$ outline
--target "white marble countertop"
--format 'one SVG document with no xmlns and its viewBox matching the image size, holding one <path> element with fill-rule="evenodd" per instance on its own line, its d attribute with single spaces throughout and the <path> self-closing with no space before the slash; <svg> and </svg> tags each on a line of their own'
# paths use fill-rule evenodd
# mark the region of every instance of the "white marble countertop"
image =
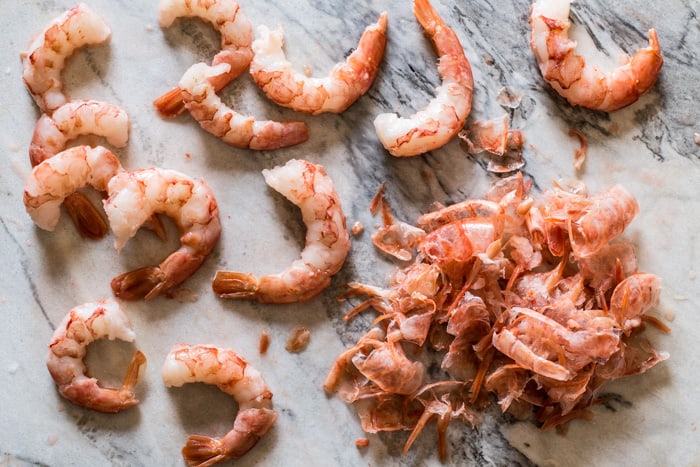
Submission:
<svg viewBox="0 0 700 467">
<path fill-rule="evenodd" d="M 235 404 L 216 388 L 197 384 L 171 390 L 163 386 L 159 371 L 166 353 L 175 342 L 208 343 L 234 348 L 262 372 L 272 390 L 279 419 L 269 434 L 237 465 L 438 465 L 433 424 L 420 436 L 406 457 L 400 454 L 408 432 L 369 435 L 370 446 L 358 450 L 354 440 L 364 436 L 354 409 L 323 393 L 322 383 L 335 357 L 367 330 L 373 317 L 368 314 L 346 323 L 341 319 L 351 305 L 336 301 L 340 288 L 351 280 L 383 285 L 395 264 L 375 251 L 369 237 L 379 220 L 369 214 L 369 203 L 381 182 L 387 181 L 387 196 L 397 217 L 412 222 L 436 200 L 446 204 L 481 195 L 495 176 L 486 171 L 482 158 L 468 156 L 457 140 L 424 156 L 400 160 L 389 155 L 378 142 L 371 122 L 377 113 L 392 110 L 406 116 L 426 104 L 439 81 L 433 51 L 412 14 L 409 1 L 240 1 L 252 24 L 284 25 L 289 59 L 322 75 L 354 47 L 363 29 L 385 9 L 389 14 L 388 48 L 376 82 L 365 96 L 341 115 L 306 116 L 275 106 L 261 95 L 248 75 L 241 77 L 223 93 L 228 102 L 244 112 L 276 119 L 301 119 L 310 125 L 309 142 L 279 151 L 255 152 L 232 148 L 203 131 L 190 117 L 161 120 L 150 103 L 175 83 L 190 64 L 211 58 L 218 47 L 218 36 L 204 22 L 180 21 L 165 31 L 157 26 L 156 0 L 90 0 L 90 4 L 113 28 L 109 44 L 78 50 L 63 73 L 69 97 L 101 99 L 123 107 L 132 119 L 128 147 L 114 150 L 127 168 L 162 166 L 205 178 L 217 195 L 223 224 L 221 240 L 202 268 L 184 285 L 198 299 L 181 302 L 166 298 L 124 304 L 137 334 L 135 345 L 112 342 L 94 344 L 89 359 L 96 374 L 109 379 L 109 370 L 96 368 L 101 357 L 105 368 L 122 363 L 139 347 L 150 362 L 138 392 L 142 404 L 118 415 L 103 415 L 71 405 L 60 397 L 44 365 L 49 341 L 57 322 L 75 305 L 111 296 L 110 279 L 123 271 L 157 262 L 175 247 L 175 234 L 165 245 L 148 233 L 138 234 L 118 256 L 109 237 L 97 242 L 81 239 L 65 214 L 52 234 L 36 228 L 24 210 L 21 191 L 30 169 L 27 150 L 39 112 L 22 83 L 19 55 L 33 35 L 73 3 L 62 0 L 0 1 L 1 68 L 0 121 L 0 256 L 4 264 L 0 294 L 1 393 L 0 465 L 185 465 L 179 453 L 187 433 L 224 433 L 232 423 Z M 524 174 L 534 180 L 535 191 L 547 188 L 555 178 L 580 176 L 594 192 L 620 182 L 638 198 L 641 211 L 624 235 L 637 245 L 640 267 L 664 279 L 658 315 L 674 329 L 670 335 L 647 331 L 656 346 L 672 357 L 645 374 L 617 381 L 608 388 L 614 402 L 594 407 L 594 420 L 571 422 L 567 435 L 540 431 L 532 422 L 516 422 L 491 409 L 476 430 L 456 420 L 449 426 L 449 465 L 697 465 L 700 459 L 698 439 L 700 370 L 695 363 L 699 305 L 700 149 L 694 138 L 700 131 L 699 81 L 700 5 L 696 0 L 653 2 L 591 0 L 574 4 L 575 38 L 602 63 L 615 63 L 618 54 L 646 46 L 646 31 L 653 26 L 658 32 L 665 61 L 658 83 L 635 104 L 609 115 L 571 107 L 544 84 L 528 45 L 528 2 L 458 1 L 435 1 L 436 8 L 456 30 L 474 70 L 475 88 L 471 120 L 493 118 L 504 113 L 495 96 L 505 85 L 523 94 L 521 106 L 510 113 L 512 127 L 523 131 L 526 141 Z M 350 224 L 361 221 L 367 230 L 353 240 L 350 256 L 328 290 L 306 304 L 276 306 L 218 299 L 209 286 L 215 270 L 225 268 L 264 274 L 278 271 L 298 255 L 305 233 L 297 209 L 265 185 L 261 171 L 293 158 L 302 158 L 322 164 L 334 181 Z M 301 353 L 287 353 L 283 344 L 298 324 L 311 329 L 310 345 Z M 583 171 L 575 172 L 572 156 L 580 143 L 567 130 L 576 129 L 588 139 L 588 156 Z M 260 332 L 271 334 L 271 347 L 265 356 L 257 353 Z"/>
</svg>

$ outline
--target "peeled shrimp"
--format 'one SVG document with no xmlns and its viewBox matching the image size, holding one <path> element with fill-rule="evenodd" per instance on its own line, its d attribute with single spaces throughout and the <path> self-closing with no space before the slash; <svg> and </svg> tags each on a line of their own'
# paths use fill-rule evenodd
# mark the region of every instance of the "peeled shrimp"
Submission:
<svg viewBox="0 0 700 467">
<path fill-rule="evenodd" d="M 61 73 L 67 57 L 71 55 L 75 50 L 85 45 L 98 44 L 106 41 L 111 35 L 110 29 L 103 19 L 99 16 L 84 3 L 80 3 L 53 20 L 46 28 L 32 39 L 28 46 L 27 50 L 21 53 L 23 71 L 22 75 L 24 83 L 38 106 L 42 111 L 49 114 L 67 101 L 62 89 Z"/>
<path fill-rule="evenodd" d="M 344 111 L 369 89 L 375 78 L 386 47 L 386 35 L 387 15 L 385 11 L 380 16 L 378 22 L 366 28 L 355 51 L 349 55 L 345 62 L 337 64 L 325 78 L 312 78 L 294 70 L 291 63 L 287 60 L 283 50 L 283 30 L 279 28 L 273 31 L 262 25 L 258 27 L 257 37 L 252 44 L 254 54 L 250 67 L 250 72 L 254 80 L 265 94 L 279 105 L 310 114 L 318 114 L 326 112 L 340 113 Z"/>
<path fill-rule="evenodd" d="M 568 38 L 570 4 L 572 0 L 537 0 L 532 6 L 530 15 L 531 33 L 530 44 L 544 78 L 556 91 L 573 105 L 579 105 L 587 108 L 609 112 L 622 108 L 633 103 L 654 84 L 663 64 L 657 33 L 653 28 L 649 32 L 649 47 L 640 50 L 631 58 L 627 56 L 622 57 L 620 65 L 607 75 L 596 66 L 587 66 L 584 57 L 575 54 L 576 43 Z"/>
<path fill-rule="evenodd" d="M 198 435 L 189 435 L 182 451 L 183 456 L 190 466 L 208 466 L 228 460 L 242 457 L 266 434 L 275 422 L 277 415 L 272 408 L 272 394 L 259 372 L 233 350 L 216 348 L 212 346 L 178 344 L 167 355 L 162 371 L 163 380 L 166 385 L 179 387 L 186 383 L 199 382 L 216 385 L 219 389 L 233 397 L 238 404 L 238 412 L 232 430 L 221 438 L 214 438 Z"/>
<path fill-rule="evenodd" d="M 82 135 L 92 134 L 105 137 L 110 144 L 117 147 L 126 146 L 129 130 L 129 120 L 127 114 L 118 107 L 107 103 L 93 100 L 80 100 L 68 102 L 57 108 L 51 115 L 43 114 L 37 122 L 29 149 L 29 154 L 32 167 L 64 150 L 68 141 Z M 76 225 L 80 234 L 86 237 L 95 239 L 102 238 L 108 232 L 108 226 L 98 210 L 83 194 L 77 192 L 68 196 L 65 206 Z"/>
<path fill-rule="evenodd" d="M 216 88 L 211 84 L 212 79 L 227 72 L 229 64 L 222 64 L 211 67 L 203 63 L 198 63 L 189 68 L 181 80 L 179 84 L 182 91 L 181 95 L 189 112 L 199 123 L 204 130 L 220 138 L 225 142 L 236 147 L 260 150 L 276 149 L 301 143 L 308 139 L 308 127 L 302 122 L 257 121 L 252 117 L 242 115 L 225 105 L 216 93 Z"/>
<path fill-rule="evenodd" d="M 116 296 L 127 300 L 144 299 L 149 300 L 179 285 L 197 271 L 219 239 L 221 229 L 218 206 L 215 197 L 206 183 L 173 170 L 154 168 L 148 168 L 131 171 L 122 171 L 107 184 L 109 197 L 104 203 L 110 225 L 116 237 L 115 248 L 119 251 L 144 223 L 156 213 L 164 213 L 173 219 L 180 232 L 181 247 L 171 254 L 158 266 L 150 266 L 128 272 L 114 278 L 110 284 Z"/>
<path fill-rule="evenodd" d="M 53 231 L 60 219 L 60 207 L 66 199 L 80 188 L 89 185 L 100 191 L 107 191 L 108 182 L 123 169 L 116 155 L 103 147 L 78 146 L 65 150 L 35 166 L 27 180 L 25 186 L 23 199 L 27 212 L 39 227 L 46 230 Z"/>
<path fill-rule="evenodd" d="M 379 114 L 374 121 L 375 130 L 384 147 L 394 156 L 415 156 L 442 147 L 462 129 L 470 112 L 473 89 L 473 79 L 471 67 L 455 32 L 449 28 L 427 0 L 414 0 L 414 14 L 432 41 L 437 52 L 440 56 L 438 70 L 442 80 L 442 85 L 436 89 L 436 95 L 425 109 L 407 118 L 402 118 L 394 113 Z"/>
<path fill-rule="evenodd" d="M 124 147 L 127 143 L 129 132 L 129 119 L 125 111 L 109 103 L 93 100 L 78 100 L 66 103 L 56 109 L 51 115 L 43 114 L 39 119 L 35 127 L 29 150 L 30 160 L 34 166 L 65 149 L 67 142 L 82 135 L 95 135 L 102 136 L 112 145 L 119 148 Z"/>
<path fill-rule="evenodd" d="M 251 42 L 253 38 L 252 25 L 242 12 L 238 3 L 233 0 L 160 0 L 158 4 L 159 24 L 162 28 L 168 28 L 178 17 L 198 17 L 211 23 L 219 32 L 221 36 L 221 49 L 213 58 L 212 65 L 227 64 L 230 68 L 224 73 L 209 77 L 210 85 L 218 92 L 247 69 L 252 56 Z M 180 88 L 176 87 L 162 95 L 154 101 L 154 105 L 162 116 L 174 116 L 183 112 L 185 107 Z"/>
<path fill-rule="evenodd" d="M 218 270 L 212 284 L 214 291 L 224 298 L 256 299 L 263 303 L 288 303 L 310 300 L 330 284 L 331 276 L 339 271 L 344 262 L 350 247 L 350 243 L 345 217 L 339 199 L 332 182 L 322 166 L 305 161 L 292 159 L 284 165 L 262 171 L 267 184 L 282 194 L 301 209 L 303 220 L 307 228 L 306 245 L 301 254 L 301 258 L 296 260 L 282 273 L 257 277 L 252 274 Z"/>
<path fill-rule="evenodd" d="M 83 304 L 72 309 L 57 327 L 50 344 L 47 365 L 49 372 L 58 386 L 60 394 L 74 404 L 102 412 L 115 413 L 138 404 L 133 390 L 145 368 L 146 358 L 140 351 L 136 351 L 127 371 L 123 385 L 120 389 L 105 388 L 100 386 L 98 380 L 85 375 L 87 369 L 83 361 L 90 343 L 100 338 L 119 339 L 131 343 L 135 336 L 128 319 L 116 301 L 111 298 L 99 302 Z"/>
</svg>

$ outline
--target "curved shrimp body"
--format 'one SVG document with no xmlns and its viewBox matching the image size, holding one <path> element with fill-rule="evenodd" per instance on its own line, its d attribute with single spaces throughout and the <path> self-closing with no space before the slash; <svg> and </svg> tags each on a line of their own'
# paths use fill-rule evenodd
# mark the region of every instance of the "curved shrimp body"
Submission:
<svg viewBox="0 0 700 467">
<path fill-rule="evenodd" d="M 259 277 L 250 274 L 227 271 L 217 271 L 213 284 L 213 290 L 223 298 L 234 298 L 255 299 L 264 303 L 288 303 L 310 300 L 330 284 L 331 276 L 340 270 L 349 251 L 350 241 L 345 218 L 339 199 L 332 182 L 322 166 L 305 161 L 292 159 L 286 165 L 263 171 L 266 183 L 301 209 L 302 217 L 307 229 L 305 246 L 300 257 L 281 273 Z"/>
<path fill-rule="evenodd" d="M 129 134 L 129 119 L 126 113 L 118 107 L 104 102 L 92 100 L 79 100 L 69 102 L 55 109 L 51 115 L 42 114 L 36 124 L 29 150 L 30 162 L 34 166 L 64 150 L 68 141 L 82 135 L 92 134 L 105 137 L 110 144 L 117 147 L 125 147 Z M 83 194 L 76 192 L 66 198 L 64 205 L 82 236 L 93 239 L 100 239 L 108 233 L 108 227 L 99 210 Z"/>
<path fill-rule="evenodd" d="M 209 22 L 218 30 L 221 36 L 221 49 L 213 58 L 212 65 L 225 64 L 230 65 L 227 72 L 210 77 L 210 83 L 215 90 L 219 91 L 246 70 L 252 57 L 251 45 L 253 37 L 252 26 L 250 22 L 241 10 L 239 4 L 233 0 L 160 0 L 158 5 L 159 25 L 163 28 L 168 28 L 178 17 L 197 17 Z M 175 116 L 183 112 L 185 107 L 180 88 L 174 88 L 161 96 L 154 101 L 154 105 L 163 116 Z"/>
<path fill-rule="evenodd" d="M 407 118 L 403 118 L 393 113 L 379 114 L 374 121 L 375 130 L 384 147 L 394 156 L 415 156 L 441 147 L 453 138 L 464 125 L 471 109 L 473 86 L 472 70 L 457 36 L 453 30 L 449 28 L 427 0 L 414 0 L 414 14 L 432 41 L 439 56 L 438 70 L 442 80 L 441 86 L 437 88 L 435 96 L 425 109 Z"/>
<path fill-rule="evenodd" d="M 609 112 L 622 108 L 633 103 L 654 84 L 663 64 L 657 33 L 653 28 L 649 32 L 649 46 L 640 50 L 631 58 L 623 57 L 622 64 L 607 75 L 596 66 L 586 66 L 585 58 L 575 53 L 576 43 L 568 38 L 570 4 L 572 0 L 538 0 L 532 5 L 530 14 L 531 34 L 530 43 L 543 77 L 556 91 L 573 105 L 579 105 L 587 108 Z"/>
<path fill-rule="evenodd" d="M 108 182 L 123 169 L 116 155 L 103 147 L 78 146 L 65 150 L 35 166 L 27 180 L 25 186 L 23 198 L 27 212 L 39 227 L 46 230 L 53 231 L 60 219 L 60 207 L 66 199 L 80 188 L 89 185 L 100 191 L 107 191 Z"/>
<path fill-rule="evenodd" d="M 34 166 L 65 149 L 68 141 L 83 135 L 96 135 L 104 137 L 111 145 L 119 148 L 126 146 L 129 134 L 129 118 L 125 111 L 114 105 L 104 102 L 93 100 L 77 100 L 66 103 L 55 109 L 51 115 L 43 114 L 36 123 L 29 150 L 30 162 Z"/>
<path fill-rule="evenodd" d="M 366 28 L 355 51 L 342 63 L 338 63 L 325 78 L 312 78 L 294 70 L 283 52 L 283 30 L 279 28 L 273 31 L 265 26 L 258 26 L 257 36 L 252 45 L 254 54 L 250 67 L 250 72 L 255 82 L 268 97 L 279 105 L 310 114 L 318 114 L 326 112 L 339 113 L 344 111 L 369 89 L 375 78 L 385 51 L 386 39 L 387 13 L 380 14 L 378 22 Z"/>
<path fill-rule="evenodd" d="M 53 20 L 46 28 L 32 39 L 26 51 L 21 53 L 23 81 L 38 106 L 43 112 L 50 113 L 67 101 L 62 89 L 61 73 L 67 57 L 80 47 L 104 42 L 111 36 L 111 30 L 104 20 L 86 5 L 80 3 Z"/>
<path fill-rule="evenodd" d="M 132 342 L 135 336 L 128 319 L 115 300 L 108 299 L 103 301 L 83 304 L 72 309 L 56 328 L 51 341 L 47 361 L 47 367 L 59 390 L 60 394 L 74 404 L 102 412 L 115 413 L 138 404 L 133 389 L 137 383 L 146 362 L 145 356 L 138 350 L 135 354 L 127 371 L 123 386 L 119 389 L 105 388 L 100 386 L 98 380 L 87 376 L 86 367 L 83 361 L 90 343 L 100 338 L 116 339 Z"/>
<path fill-rule="evenodd" d="M 156 213 L 164 213 L 173 219 L 179 230 L 181 246 L 159 265 L 146 267 L 114 277 L 111 285 L 115 295 L 126 300 L 151 299 L 183 282 L 197 271 L 217 242 L 221 231 L 218 206 L 215 197 L 206 183 L 173 170 L 153 168 L 119 172 L 108 184 L 109 197 L 104 203 L 110 225 L 116 237 L 115 248 L 119 251 L 144 223 Z"/>
<path fill-rule="evenodd" d="M 252 117 L 242 115 L 224 104 L 216 93 L 216 89 L 211 83 L 211 78 L 227 71 L 229 65 L 223 64 L 212 67 L 202 63 L 191 66 L 181 80 L 179 85 L 182 90 L 182 95 L 187 109 L 204 130 L 220 138 L 225 142 L 236 147 L 258 150 L 271 150 L 298 144 L 308 139 L 308 127 L 302 122 L 280 122 L 265 120 L 259 121 Z"/>
<path fill-rule="evenodd" d="M 190 466 L 208 466 L 231 459 L 239 458 L 252 449 L 262 436 L 266 434 L 275 422 L 277 416 L 272 407 L 272 394 L 259 372 L 232 350 L 202 345 L 188 345 L 180 344 L 173 347 L 167 356 L 162 369 L 163 380 L 166 385 L 179 387 L 186 383 L 199 382 L 215 385 L 224 392 L 232 396 L 238 404 L 238 412 L 232 430 L 220 439 L 196 435 L 189 436 L 182 450 L 183 456 Z"/>
</svg>

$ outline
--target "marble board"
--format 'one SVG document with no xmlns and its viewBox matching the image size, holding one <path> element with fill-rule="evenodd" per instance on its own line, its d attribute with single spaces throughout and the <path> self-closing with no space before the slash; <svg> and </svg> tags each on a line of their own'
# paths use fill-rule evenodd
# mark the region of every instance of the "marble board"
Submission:
<svg viewBox="0 0 700 467">
<path fill-rule="evenodd" d="M 381 220 L 370 215 L 369 203 L 382 182 L 396 218 L 412 222 L 435 202 L 446 204 L 481 195 L 498 176 L 488 171 L 483 157 L 469 155 L 457 139 L 423 156 L 399 159 L 388 154 L 378 141 L 371 121 L 379 112 L 394 111 L 406 116 L 425 106 L 439 83 L 435 53 L 412 14 L 411 1 L 272 0 L 239 2 L 253 25 L 284 26 L 288 58 L 320 77 L 353 50 L 363 29 L 383 11 L 388 11 L 388 45 L 377 79 L 367 94 L 340 115 L 309 116 L 278 107 L 264 97 L 246 73 L 222 92 L 224 100 L 242 112 L 270 119 L 306 121 L 310 140 L 292 148 L 260 152 L 232 148 L 204 131 L 187 115 L 168 121 L 158 116 L 151 101 L 174 85 L 193 62 L 209 61 L 219 48 L 219 36 L 206 23 L 182 19 L 166 30 L 158 26 L 156 0 L 90 0 L 88 4 L 108 22 L 113 32 L 108 44 L 80 49 L 67 63 L 63 76 L 68 96 L 105 100 L 124 108 L 132 121 L 128 146 L 114 150 L 126 168 L 160 166 L 205 178 L 218 198 L 223 226 L 222 238 L 201 269 L 186 282 L 179 300 L 165 298 L 123 303 L 136 333 L 136 343 L 99 342 L 92 345 L 88 361 L 92 372 L 112 383 L 136 347 L 150 360 L 137 392 L 142 404 L 117 415 L 103 415 L 71 405 L 60 397 L 45 365 L 48 343 L 57 324 L 76 305 L 112 296 L 110 279 L 123 271 L 158 262 L 178 244 L 174 225 L 166 224 L 170 239 L 164 243 L 142 231 L 117 255 L 111 235 L 99 241 L 82 240 L 65 213 L 54 232 L 38 230 L 25 211 L 21 194 L 30 169 L 28 148 L 39 111 L 22 83 L 19 54 L 37 31 L 74 4 L 63 0 L 0 1 L 0 77 L 4 88 L 0 96 L 0 256 L 4 262 L 0 295 L 0 386 L 0 465 L 185 465 L 179 452 L 188 433 L 225 434 L 237 409 L 230 397 L 203 383 L 168 389 L 162 383 L 159 367 L 175 342 L 206 343 L 234 348 L 265 375 L 279 417 L 274 427 L 247 456 L 231 464 L 277 466 L 439 465 L 434 425 L 429 426 L 404 457 L 401 452 L 408 432 L 365 435 L 353 409 L 322 391 L 322 383 L 334 359 L 371 326 L 371 312 L 346 323 L 342 318 L 352 304 L 337 302 L 342 286 L 351 280 L 383 286 L 397 263 L 375 251 L 369 237 Z M 700 457 L 698 438 L 700 369 L 695 362 L 700 298 L 698 287 L 700 208 L 699 3 L 695 0 L 656 2 L 588 0 L 572 4 L 573 36 L 591 60 L 610 70 L 619 55 L 646 46 L 646 30 L 657 28 L 665 63 L 655 86 L 630 107 L 608 114 L 570 106 L 543 81 L 529 46 L 529 5 L 527 1 L 436 0 L 434 5 L 459 36 L 474 73 L 475 86 L 470 121 L 508 115 L 512 127 L 522 131 L 525 138 L 523 175 L 533 180 L 533 190 L 540 193 L 559 178 L 581 178 L 593 193 L 620 182 L 637 198 L 641 211 L 624 235 L 636 245 L 641 269 L 660 275 L 664 288 L 656 315 L 673 330 L 667 335 L 653 329 L 647 331 L 655 347 L 670 352 L 670 359 L 642 375 L 616 381 L 606 390 L 611 402 L 595 406 L 593 420 L 572 422 L 565 435 L 502 415 L 495 403 L 475 429 L 457 420 L 449 426 L 447 465 L 539 465 L 543 466 L 698 465 Z M 361 222 L 366 231 L 355 237 L 346 263 L 323 294 L 303 304 L 271 305 L 218 299 L 209 285 L 215 271 L 223 268 L 264 274 L 278 271 L 297 257 L 304 241 L 304 227 L 297 209 L 266 185 L 260 171 L 299 158 L 322 164 L 335 183 L 350 225 Z M 311 329 L 309 346 L 299 354 L 285 351 L 284 343 L 297 325 Z M 578 172 L 572 162 L 580 141 L 568 132 L 570 128 L 586 136 L 589 156 Z M 502 108 L 496 97 L 505 86 L 522 97 L 518 108 Z M 267 354 L 258 353 L 259 336 L 265 330 L 272 338 Z M 367 436 L 371 444 L 356 448 L 355 440 Z M 85 142 L 105 144 L 100 138 L 84 138 Z"/>
</svg>

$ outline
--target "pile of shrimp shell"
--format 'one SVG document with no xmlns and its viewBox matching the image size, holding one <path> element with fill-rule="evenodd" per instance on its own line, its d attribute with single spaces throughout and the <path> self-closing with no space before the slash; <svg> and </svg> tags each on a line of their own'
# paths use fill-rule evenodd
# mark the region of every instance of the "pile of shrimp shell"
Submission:
<svg viewBox="0 0 700 467">
<path fill-rule="evenodd" d="M 458 418 L 476 426 L 483 407 L 496 399 L 502 410 L 522 418 L 533 416 L 542 429 L 563 429 L 570 420 L 591 417 L 590 405 L 603 402 L 600 391 L 609 380 L 641 373 L 669 357 L 667 353 L 656 351 L 642 335 L 646 322 L 669 331 L 659 320 L 646 313 L 659 303 L 660 281 L 656 275 L 639 272 L 633 245 L 618 239 L 638 212 L 637 201 L 619 184 L 590 196 L 582 182 L 559 183 L 536 198 L 529 196 L 530 183 L 519 174 L 497 181 L 482 199 L 471 199 L 422 215 L 415 226 L 392 220 L 372 236 L 377 248 L 409 264 L 395 272 L 388 289 L 352 282 L 343 298 L 368 297 L 346 314 L 346 320 L 369 308 L 379 313 L 374 326 L 351 348 L 338 357 L 325 380 L 324 390 L 355 406 L 365 432 L 412 430 L 405 451 L 429 421 L 436 418 L 440 457 L 445 458 L 445 432 L 451 419 Z"/>
</svg>

